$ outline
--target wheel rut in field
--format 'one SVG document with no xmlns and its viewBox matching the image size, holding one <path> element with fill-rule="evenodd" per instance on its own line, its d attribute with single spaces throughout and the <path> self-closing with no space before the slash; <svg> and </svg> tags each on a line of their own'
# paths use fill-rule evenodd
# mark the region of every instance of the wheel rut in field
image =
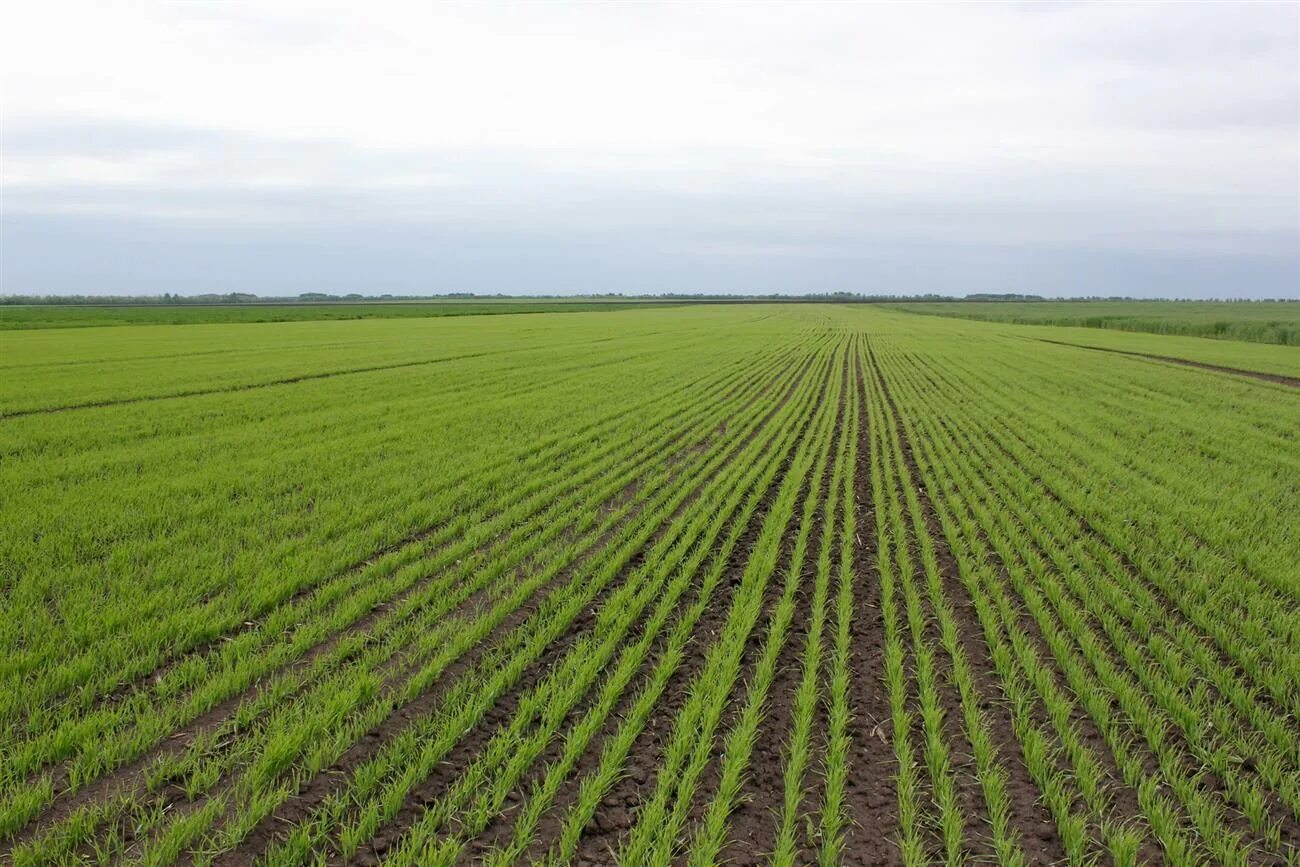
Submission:
<svg viewBox="0 0 1300 867">
<path fill-rule="evenodd" d="M 111 407 L 220 394 L 236 393 L 343 376 L 433 365 L 477 358 L 526 351 L 532 347 L 488 352 L 467 353 L 458 355 L 381 365 L 375 365 L 291 376 L 268 381 L 185 391 L 158 395 L 149 395 L 37 408 L 0 412 L 0 422 L 11 419 L 88 409 Z"/>
<path fill-rule="evenodd" d="M 1169 356 L 1059 341 L 1045 338 L 1032 338 L 1040 342 L 1056 345 L 1102 352 L 1157 361 L 1241 377 L 1276 383 L 1300 389 L 1300 378 L 1283 375 L 1217 365 Z"/>
</svg>

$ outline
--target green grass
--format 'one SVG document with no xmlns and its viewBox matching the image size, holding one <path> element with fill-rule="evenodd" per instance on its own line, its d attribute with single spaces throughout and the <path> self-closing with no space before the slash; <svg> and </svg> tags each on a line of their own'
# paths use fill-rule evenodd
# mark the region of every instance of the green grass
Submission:
<svg viewBox="0 0 1300 867">
<path fill-rule="evenodd" d="M 451 299 L 432 301 L 390 301 L 214 304 L 104 304 L 0 304 L 0 330 L 97 327 L 116 325 L 161 325 L 282 322 L 324 320 L 391 319 L 531 313 L 601 311 L 674 305 L 674 301 L 571 298 L 487 298 L 483 299 Z"/>
<path fill-rule="evenodd" d="M 922 314 L 1018 324 L 1067 326 L 1300 346 L 1300 301 L 1233 302 L 1181 301 L 1100 301 L 991 302 L 947 302 L 892 304 L 893 308 Z"/>
<path fill-rule="evenodd" d="M 802 304 L 662 307 L 554 314 L 24 330 L 0 346 L 0 858 L 9 863 L 338 863 L 374 857 L 391 864 L 520 863 L 722 864 L 753 854 L 778 864 L 841 864 L 863 853 L 909 864 L 1138 863 L 1155 855 L 1172 864 L 1294 862 L 1300 831 L 1300 540 L 1287 516 L 1300 512 L 1300 388 L 1232 371 L 1293 372 L 1294 348 L 1188 337 L 965 321 L 875 307 Z M 1206 370 L 1126 353 L 1201 361 L 1230 370 Z"/>
</svg>

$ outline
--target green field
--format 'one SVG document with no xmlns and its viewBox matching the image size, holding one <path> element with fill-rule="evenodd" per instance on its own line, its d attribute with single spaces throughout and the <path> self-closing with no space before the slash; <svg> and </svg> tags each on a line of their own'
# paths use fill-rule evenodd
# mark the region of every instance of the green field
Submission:
<svg viewBox="0 0 1300 867">
<path fill-rule="evenodd" d="M 1287 346 L 1065 327 L 975 322 L 866 305 L 679 306 L 513 315 L 27 329 L 0 335 L 0 864 L 419 864 L 1286 864 L 1300 860 L 1300 349 Z"/>
<path fill-rule="evenodd" d="M 890 306 L 910 312 L 985 321 L 1082 327 L 1300 346 L 1300 301 L 1236 302 L 1154 301 L 1080 301 L 980 302 L 964 301 L 898 304 Z"/>
<path fill-rule="evenodd" d="M 606 311 L 655 305 L 666 306 L 675 303 L 670 301 L 569 298 L 474 298 L 431 301 L 383 301 L 280 304 L 276 303 L 143 305 L 112 304 L 98 305 L 68 304 L 0 304 L 0 331 L 6 330 L 131 325 L 245 323 L 388 318 L 417 318 L 474 315 L 556 312 Z"/>
</svg>

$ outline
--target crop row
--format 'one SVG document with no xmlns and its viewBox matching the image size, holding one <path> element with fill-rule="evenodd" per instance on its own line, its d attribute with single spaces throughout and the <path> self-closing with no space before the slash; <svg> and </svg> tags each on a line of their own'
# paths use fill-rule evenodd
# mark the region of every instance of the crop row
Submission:
<svg viewBox="0 0 1300 867">
<path fill-rule="evenodd" d="M 405 348 L 349 342 L 335 371 L 322 347 L 298 380 L 269 383 L 251 366 L 216 376 L 206 360 L 148 393 L 115 365 L 102 384 L 109 403 L 0 419 L 5 474 L 18 504 L 1 553 L 11 566 L 0 644 L 0 853 L 13 863 L 225 864 L 808 864 L 1263 864 L 1300 860 L 1300 540 L 1278 515 L 1298 505 L 1300 404 L 1290 386 L 1015 338 L 1004 328 L 859 308 L 647 311 L 614 334 L 556 316 L 447 324 L 466 357 L 426 364 Z M 173 349 L 163 340 L 137 370 L 154 370 Z M 38 515 L 80 509 L 59 531 Z"/>
</svg>

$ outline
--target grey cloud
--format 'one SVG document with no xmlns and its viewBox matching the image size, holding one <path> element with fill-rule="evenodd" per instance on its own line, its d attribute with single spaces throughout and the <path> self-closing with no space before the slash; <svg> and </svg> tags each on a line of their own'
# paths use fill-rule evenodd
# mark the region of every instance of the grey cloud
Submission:
<svg viewBox="0 0 1300 867">
<path fill-rule="evenodd" d="M 1029 4 L 988 8 L 990 17 L 1033 26 L 1018 58 L 1005 91 L 962 99 L 961 79 L 927 78 L 909 105 L 906 76 L 925 64 L 897 46 L 904 75 L 876 80 L 880 68 L 849 69 L 851 58 L 834 55 L 840 33 L 815 27 L 748 84 L 759 92 L 787 72 L 800 84 L 858 85 L 890 87 L 879 116 L 912 128 L 860 131 L 858 105 L 843 104 L 845 141 L 755 143 L 750 147 L 700 143 L 640 150 L 630 147 L 374 147 L 347 140 L 275 137 L 154 121 L 29 114 L 5 120 L 3 291 L 509 291 L 513 292 L 844 289 L 921 292 L 1025 291 L 1049 294 L 1300 295 L 1300 35 L 1276 24 L 1296 7 L 1128 4 Z M 329 24 L 223 10 L 172 14 L 176 24 L 232 39 L 310 45 L 341 38 Z M 637 26 L 664 26 L 656 7 L 634 12 Z M 769 51 L 786 35 L 768 28 Z"/>
<path fill-rule="evenodd" d="M 251 291 L 266 294 L 291 294 L 304 291 L 423 292 L 465 291 L 523 293 L 708 291 L 741 292 L 848 290 L 871 292 L 1020 292 L 1194 297 L 1293 296 L 1300 281 L 1300 253 L 1292 239 L 1279 235 L 1253 253 L 1139 251 L 1086 244 L 981 243 L 963 239 L 889 238 L 864 226 L 860 236 L 835 238 L 759 226 L 720 232 L 704 218 L 688 224 L 547 228 L 544 219 L 507 223 L 350 221 L 332 224 L 284 225 L 271 232 L 258 225 L 74 215 L 6 215 L 2 218 L 8 249 L 2 268 L 4 292 L 164 292 Z"/>
<path fill-rule="evenodd" d="M 164 124 L 74 117 L 29 117 L 6 121 L 0 133 L 4 151 L 9 157 L 58 156 L 126 157 L 150 152 L 186 150 L 219 150 L 237 141 L 238 137 L 224 132 Z"/>
</svg>

